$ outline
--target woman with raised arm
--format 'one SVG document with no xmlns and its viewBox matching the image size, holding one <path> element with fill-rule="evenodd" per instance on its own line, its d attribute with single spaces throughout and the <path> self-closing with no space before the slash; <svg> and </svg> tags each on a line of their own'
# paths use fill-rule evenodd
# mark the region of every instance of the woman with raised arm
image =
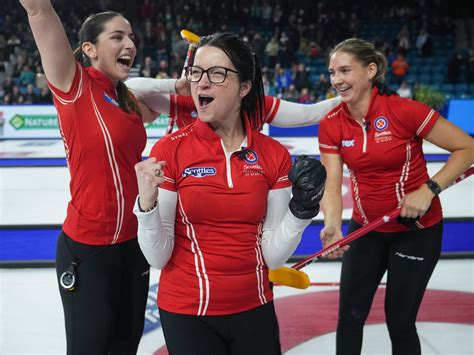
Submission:
<svg viewBox="0 0 474 355">
<path fill-rule="evenodd" d="M 277 322 L 273 302 L 273 295 L 268 279 L 268 268 L 280 267 L 292 254 L 300 240 L 304 229 L 318 212 L 324 186 L 325 170 L 318 160 L 300 156 L 292 168 L 289 152 L 281 144 L 253 129 L 261 122 L 264 102 L 263 83 L 258 63 L 248 43 L 235 35 L 223 32 L 203 38 L 198 47 L 193 65 L 186 70 L 186 78 L 191 84 L 192 97 L 198 114 L 194 123 L 160 139 L 153 148 L 149 159 L 136 165 L 139 193 L 135 209 L 139 222 L 138 240 L 145 255 L 152 266 L 161 269 L 158 303 L 164 335 L 169 352 L 176 355 L 241 354 L 281 354 Z"/>
<path fill-rule="evenodd" d="M 60 131 L 65 145 L 67 162 L 71 177 L 70 186 L 71 199 L 57 244 L 56 269 L 64 311 L 68 354 L 135 354 L 142 334 L 149 280 L 149 266 L 137 243 L 137 221 L 132 211 L 135 198 L 138 192 L 133 166 L 141 160 L 141 154 L 147 141 L 143 122 L 152 120 L 156 115 L 135 100 L 124 84 L 136 54 L 131 24 L 121 15 L 114 12 L 98 13 L 87 18 L 79 31 L 79 47 L 74 54 L 60 20 L 49 0 L 20 0 L 26 11 L 58 114 Z"/>
<path fill-rule="evenodd" d="M 380 97 L 376 85 L 383 82 L 387 64 L 385 57 L 369 42 L 353 38 L 339 43 L 330 53 L 329 71 L 332 85 L 341 97 L 342 103 L 331 111 L 321 122 L 319 133 L 319 144 L 322 161 L 327 170 L 327 183 L 323 200 L 324 222 L 321 238 L 325 247 L 342 238 L 341 226 L 342 204 L 341 190 L 344 162 L 349 167 L 353 205 L 353 212 L 348 231 L 349 233 L 400 206 L 401 223 L 391 221 L 352 243 L 343 256 L 341 275 L 339 313 L 337 332 L 337 355 L 361 354 L 363 327 L 369 313 L 374 295 L 384 273 L 388 272 L 385 305 L 386 319 L 394 355 L 420 354 L 420 344 L 415 324 L 418 310 L 431 275 L 440 256 L 443 226 L 440 201 L 437 195 L 474 162 L 474 140 L 460 129 L 440 116 L 436 111 L 421 103 L 394 95 Z M 453 153 L 445 165 L 430 178 L 422 148 L 423 139 Z M 339 250 L 331 256 L 338 256 L 345 250 Z"/>
</svg>

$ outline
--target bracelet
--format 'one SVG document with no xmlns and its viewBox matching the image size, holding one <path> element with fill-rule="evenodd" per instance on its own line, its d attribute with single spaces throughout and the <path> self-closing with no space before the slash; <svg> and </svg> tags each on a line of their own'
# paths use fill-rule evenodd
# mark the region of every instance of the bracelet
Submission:
<svg viewBox="0 0 474 355">
<path fill-rule="evenodd" d="M 154 205 L 151 207 L 145 210 L 143 210 L 140 204 L 140 200 L 138 197 L 138 205 L 139 211 L 143 213 L 147 213 L 153 211 L 157 206 L 157 200 L 155 200 Z"/>
</svg>

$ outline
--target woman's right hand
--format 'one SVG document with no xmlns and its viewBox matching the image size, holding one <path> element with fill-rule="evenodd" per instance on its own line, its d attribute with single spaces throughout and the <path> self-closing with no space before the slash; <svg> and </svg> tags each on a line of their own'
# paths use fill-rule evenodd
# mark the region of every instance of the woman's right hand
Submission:
<svg viewBox="0 0 474 355">
<path fill-rule="evenodd" d="M 166 161 L 157 161 L 156 158 L 150 158 L 135 164 L 135 169 L 137 178 L 140 201 L 140 206 L 142 210 L 146 210 L 152 208 L 158 196 L 158 188 L 164 181 L 164 176 L 162 168 L 166 166 Z"/>
<path fill-rule="evenodd" d="M 339 227 L 337 228 L 333 226 L 325 226 L 320 233 L 320 238 L 322 242 L 323 248 L 325 248 L 335 242 L 339 240 L 343 239 L 342 231 Z M 346 250 L 350 247 L 346 245 L 346 246 L 339 248 L 332 253 L 328 254 L 328 258 L 333 259 L 338 258 L 342 256 Z"/>
<path fill-rule="evenodd" d="M 191 96 L 190 82 L 183 76 L 176 81 L 175 86 L 176 93 L 179 95 L 186 96 Z"/>
</svg>

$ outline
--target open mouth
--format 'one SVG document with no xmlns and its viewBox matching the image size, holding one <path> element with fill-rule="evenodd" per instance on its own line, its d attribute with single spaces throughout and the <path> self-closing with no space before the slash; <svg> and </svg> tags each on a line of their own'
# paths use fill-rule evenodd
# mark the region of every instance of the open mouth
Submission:
<svg viewBox="0 0 474 355">
<path fill-rule="evenodd" d="M 210 104 L 214 99 L 214 98 L 209 96 L 199 95 L 199 103 L 200 107 L 204 107 Z"/>
<path fill-rule="evenodd" d="M 351 89 L 351 86 L 343 88 L 339 87 L 337 90 L 337 91 L 342 93 L 347 91 L 347 90 Z"/>
<path fill-rule="evenodd" d="M 132 63 L 132 60 L 130 56 L 122 56 L 118 58 L 117 61 L 119 64 L 127 68 L 131 68 L 130 67 Z"/>
</svg>

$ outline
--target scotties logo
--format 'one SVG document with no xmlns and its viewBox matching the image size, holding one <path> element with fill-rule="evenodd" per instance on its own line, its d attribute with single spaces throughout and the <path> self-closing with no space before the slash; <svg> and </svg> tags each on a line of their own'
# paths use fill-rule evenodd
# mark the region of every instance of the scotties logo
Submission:
<svg viewBox="0 0 474 355">
<path fill-rule="evenodd" d="M 388 126 L 388 122 L 387 118 L 381 116 L 377 118 L 376 118 L 374 122 L 374 127 L 377 131 L 381 131 L 385 130 Z"/>
<path fill-rule="evenodd" d="M 202 178 L 207 176 L 211 176 L 216 174 L 216 169 L 213 167 L 192 167 L 190 168 L 186 168 L 182 173 L 182 177 L 186 177 L 191 176 L 198 178 Z"/>
<path fill-rule="evenodd" d="M 258 159 L 258 156 L 256 152 L 250 149 L 247 149 L 246 148 L 244 157 L 243 157 L 246 162 L 250 164 L 254 164 L 257 163 Z"/>
</svg>

